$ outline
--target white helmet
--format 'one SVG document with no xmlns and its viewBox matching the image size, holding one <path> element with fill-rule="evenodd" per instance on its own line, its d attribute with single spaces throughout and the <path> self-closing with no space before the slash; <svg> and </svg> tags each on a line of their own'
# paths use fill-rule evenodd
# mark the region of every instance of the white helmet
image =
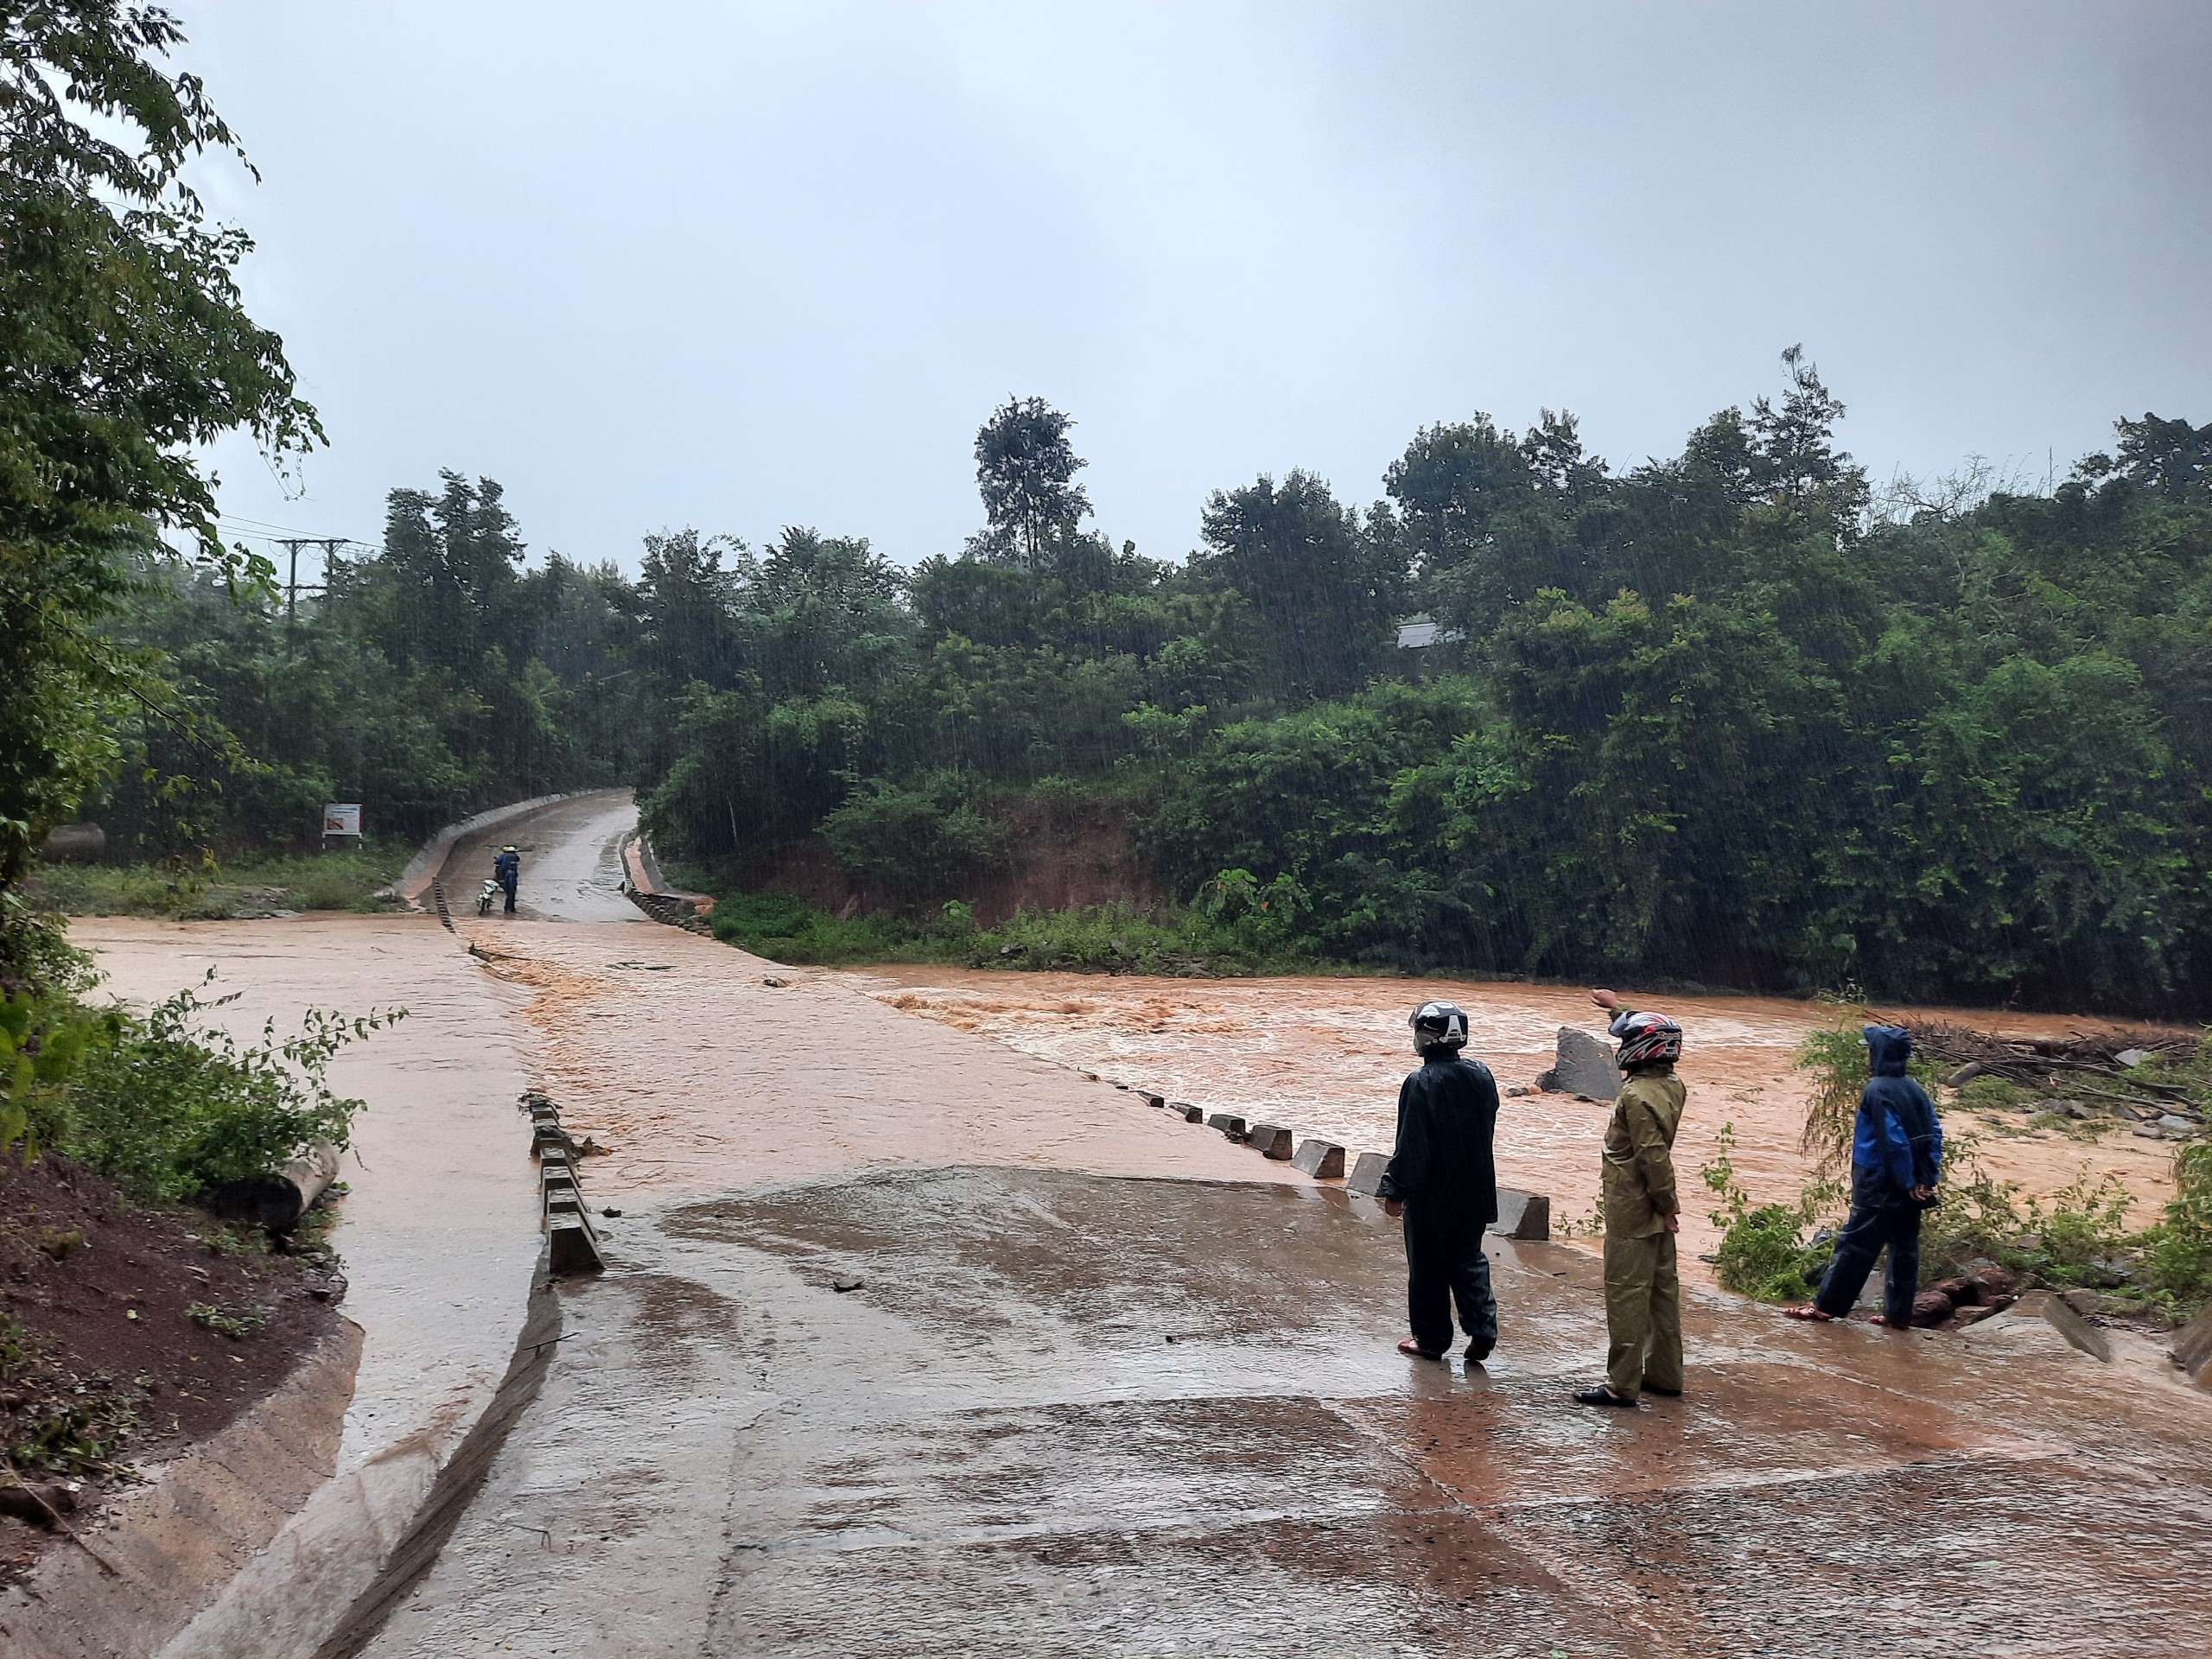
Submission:
<svg viewBox="0 0 2212 1659">
<path fill-rule="evenodd" d="M 1454 1003 L 1433 1000 L 1420 1006 L 1408 1018 L 1417 1053 L 1426 1054 L 1433 1050 L 1455 1052 L 1465 1046 L 1468 1039 L 1468 1020 L 1465 1013 Z"/>
</svg>

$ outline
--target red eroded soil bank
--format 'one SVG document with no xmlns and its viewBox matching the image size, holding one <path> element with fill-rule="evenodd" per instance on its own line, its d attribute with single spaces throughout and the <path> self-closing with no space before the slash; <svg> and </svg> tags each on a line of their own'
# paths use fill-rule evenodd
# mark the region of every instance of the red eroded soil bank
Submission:
<svg viewBox="0 0 2212 1659">
<path fill-rule="evenodd" d="M 235 1251 L 207 1217 L 191 1211 L 132 1209 L 103 1177 L 54 1155 L 27 1165 L 14 1154 L 0 1159 L 0 1437 L 19 1476 L 32 1486 L 82 1479 L 72 1524 L 82 1527 L 104 1491 L 129 1478 L 123 1468 L 166 1459 L 223 1429 L 284 1381 L 302 1357 L 336 1327 L 342 1282 L 309 1260 Z M 55 1535 L 24 1519 L 0 1516 L 0 1584 L 22 1573 Z M 241 1336 L 225 1335 L 194 1319 L 194 1306 L 258 1325 Z"/>
</svg>

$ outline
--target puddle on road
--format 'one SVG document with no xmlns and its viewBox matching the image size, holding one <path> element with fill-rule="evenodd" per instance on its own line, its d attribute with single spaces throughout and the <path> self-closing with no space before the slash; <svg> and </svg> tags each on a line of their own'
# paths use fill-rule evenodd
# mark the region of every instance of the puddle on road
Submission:
<svg viewBox="0 0 2212 1659">
<path fill-rule="evenodd" d="M 1393 1139 L 1397 1084 L 1412 1061 L 1404 1020 L 1418 1001 L 1447 996 L 1470 1011 L 1471 1051 L 1491 1065 L 1503 1087 L 1529 1084 L 1550 1064 L 1561 1024 L 1603 1035 L 1604 1022 L 1580 989 L 1516 983 L 1300 976 L 1223 981 L 889 966 L 835 975 L 891 1006 L 1001 1041 L 1023 1052 L 1217 1109 L 1280 1122 L 1357 1148 L 1388 1149 Z M 1791 1063 L 1806 1034 L 1829 1017 L 1824 1007 L 1778 997 L 1651 998 L 1683 1021 L 1688 1036 L 1682 1073 L 1692 1094 L 1676 1160 L 1686 1183 L 1717 1154 L 1719 1127 L 1733 1123 L 1737 1176 L 1759 1200 L 1795 1197 L 1810 1166 L 1797 1144 L 1808 1090 Z M 1553 1195 L 1554 1224 L 1595 1211 L 1597 1150 L 1609 1107 L 1558 1095 L 1532 1094 L 1504 1099 L 1497 1138 L 1502 1182 Z M 2046 1132 L 2003 1141 L 1973 1118 L 1954 1114 L 1949 1129 L 1980 1133 L 1984 1161 L 1999 1176 L 2044 1196 L 2089 1173 L 2117 1173 L 2139 1198 L 2139 1222 L 2171 1194 L 2170 1147 L 2118 1133 L 2094 1144 Z M 2005 1029 L 2056 1033 L 2095 1022 L 2005 1014 Z M 1689 1243 L 1709 1249 L 1713 1230 L 1694 1215 Z M 1948 1017 L 1987 1026 L 1991 1014 L 1960 1013 Z"/>
</svg>

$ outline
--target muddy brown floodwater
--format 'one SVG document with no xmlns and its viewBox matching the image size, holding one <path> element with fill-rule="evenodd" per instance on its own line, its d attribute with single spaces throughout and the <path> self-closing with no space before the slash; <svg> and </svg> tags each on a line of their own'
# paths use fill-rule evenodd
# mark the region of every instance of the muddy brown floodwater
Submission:
<svg viewBox="0 0 2212 1659">
<path fill-rule="evenodd" d="M 1602 1039 L 1605 1025 L 1582 989 L 1510 982 L 1308 976 L 1206 980 L 981 970 L 921 966 L 875 968 L 840 976 L 893 1007 L 997 1039 L 1026 1054 L 1156 1090 L 1207 1108 L 1292 1124 L 1358 1149 L 1389 1149 L 1398 1082 L 1411 1063 L 1405 1016 L 1421 1000 L 1448 997 L 1469 1010 L 1472 1052 L 1493 1067 L 1502 1087 L 1529 1084 L 1551 1063 L 1559 1027 L 1571 1024 Z M 1737 1178 L 1758 1202 L 1795 1198 L 1812 1172 L 1799 1140 L 1810 1090 L 1792 1062 L 1808 1033 L 1839 1017 L 1826 1005 L 1764 996 L 1632 996 L 1635 1005 L 1664 1007 L 1687 1031 L 1682 1074 L 1692 1092 L 1675 1158 L 1686 1180 L 1719 1154 L 1721 1126 L 1733 1124 Z M 1975 1136 L 1977 1158 L 2025 1195 L 2044 1198 L 2078 1180 L 2116 1175 L 2136 1198 L 2135 1222 L 2142 1225 L 2171 1194 L 2171 1148 L 2115 1128 L 2090 1141 L 2053 1130 L 2023 1131 L 2020 1120 L 1953 1113 L 1948 1131 Z M 1597 1148 L 1610 1106 L 1539 1092 L 1505 1099 L 1497 1133 L 1501 1183 L 1553 1196 L 1554 1221 L 1590 1217 L 1597 1203 Z M 2098 1020 L 1918 1008 L 1911 1014 L 2041 1035 L 2094 1027 Z M 1694 1251 L 1710 1250 L 1716 1234 L 1694 1199 L 1685 1237 Z"/>
</svg>

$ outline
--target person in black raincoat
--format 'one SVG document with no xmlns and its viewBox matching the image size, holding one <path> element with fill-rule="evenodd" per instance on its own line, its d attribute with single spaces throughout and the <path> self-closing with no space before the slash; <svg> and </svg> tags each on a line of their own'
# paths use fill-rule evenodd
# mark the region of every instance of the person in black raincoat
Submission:
<svg viewBox="0 0 2212 1659">
<path fill-rule="evenodd" d="M 1414 1045 L 1424 1063 L 1401 1084 L 1395 1148 L 1377 1189 L 1388 1214 L 1402 1217 L 1408 1274 L 1409 1338 L 1398 1344 L 1402 1353 L 1433 1360 L 1444 1357 L 1452 1341 L 1452 1305 L 1455 1300 L 1471 1364 L 1487 1358 L 1497 1342 L 1497 1310 L 1482 1235 L 1497 1216 L 1493 1143 L 1500 1097 L 1489 1068 L 1462 1055 L 1468 1028 L 1465 1013 L 1448 1002 L 1423 1003 L 1411 1017 Z"/>
</svg>

